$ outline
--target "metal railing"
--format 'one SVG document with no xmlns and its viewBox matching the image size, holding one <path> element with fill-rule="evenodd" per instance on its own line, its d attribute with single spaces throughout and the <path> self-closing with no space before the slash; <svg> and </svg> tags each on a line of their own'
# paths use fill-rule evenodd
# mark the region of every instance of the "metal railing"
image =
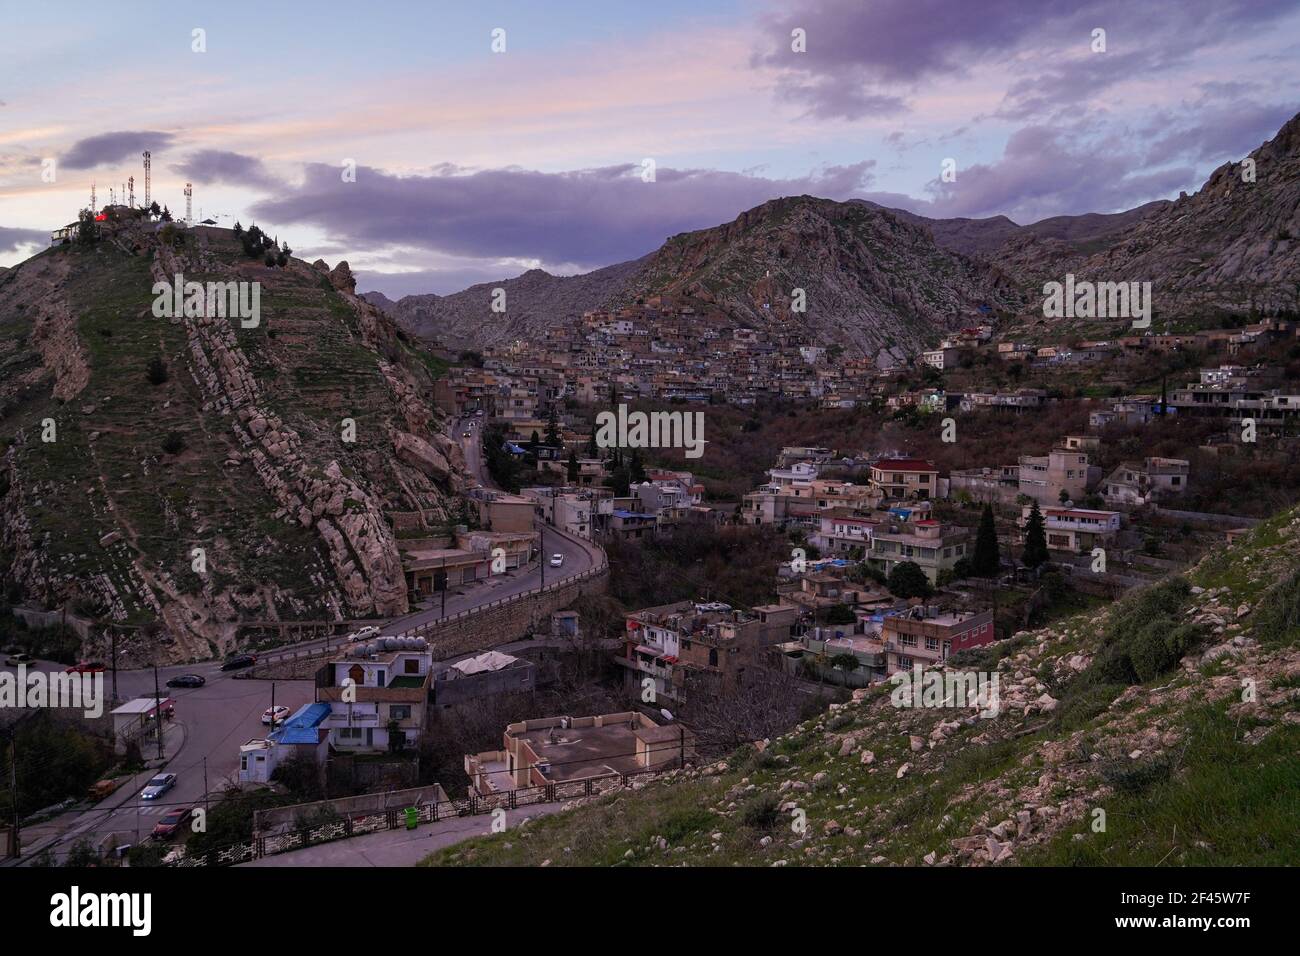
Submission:
<svg viewBox="0 0 1300 956">
<path fill-rule="evenodd" d="M 186 855 L 163 865 L 180 867 L 227 866 L 375 832 L 411 827 L 410 812 L 414 811 L 414 825 L 417 826 L 455 817 L 489 814 L 498 809 L 508 810 L 598 795 L 625 786 L 634 778 L 658 775 L 677 769 L 676 765 L 622 773 L 612 773 L 497 792 L 487 795 L 471 794 L 464 798 L 432 802 L 407 808 L 392 808 L 294 829 L 284 833 L 263 836 L 196 855 Z"/>
</svg>

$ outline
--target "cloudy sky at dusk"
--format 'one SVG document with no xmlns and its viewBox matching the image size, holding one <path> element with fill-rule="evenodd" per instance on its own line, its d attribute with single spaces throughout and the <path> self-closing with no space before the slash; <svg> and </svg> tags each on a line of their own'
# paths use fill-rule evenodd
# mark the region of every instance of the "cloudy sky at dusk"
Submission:
<svg viewBox="0 0 1300 956">
<path fill-rule="evenodd" d="M 349 260 L 364 290 L 447 292 L 535 267 L 568 274 L 643 255 L 676 232 L 714 225 L 774 196 L 807 193 L 838 199 L 863 197 L 933 216 L 1009 216 L 1021 224 L 1057 214 L 1115 211 L 1196 188 L 1211 170 L 1256 148 L 1300 108 L 1300 0 L 1063 1 L 844 0 L 503 3 L 316 3 L 307 9 L 284 5 L 19 4 L 4 0 L 0 61 L 0 266 L 23 260 L 88 203 L 92 179 L 101 202 L 132 174 L 142 196 L 141 149 L 153 151 L 153 197 L 183 213 L 182 185 L 193 182 L 195 214 L 259 225 L 289 241 L 300 257 Z M 956 182 L 940 181 L 941 164 L 956 160 Z M 1106 52 L 1090 49 L 1095 28 L 1106 30 Z M 206 31 L 206 52 L 192 52 L 194 28 Z M 492 30 L 505 30 L 505 53 L 492 52 Z M 806 31 L 806 53 L 790 49 L 795 29 Z M 54 183 L 41 179 L 45 159 L 56 160 Z M 340 175 L 346 159 L 356 163 L 355 183 Z M 646 158 L 656 164 L 653 183 L 641 177 Z"/>
</svg>

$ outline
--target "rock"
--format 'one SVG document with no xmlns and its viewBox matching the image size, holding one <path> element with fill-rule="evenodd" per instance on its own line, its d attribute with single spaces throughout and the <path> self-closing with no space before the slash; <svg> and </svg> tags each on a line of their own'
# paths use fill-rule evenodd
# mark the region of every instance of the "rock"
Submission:
<svg viewBox="0 0 1300 956">
<path fill-rule="evenodd" d="M 122 540 L 122 533 L 116 530 L 103 535 L 99 540 L 100 547 L 107 548 Z"/>
<path fill-rule="evenodd" d="M 923 861 L 928 865 L 932 866 L 935 864 L 937 857 L 936 851 L 932 851 L 923 857 Z"/>
<path fill-rule="evenodd" d="M 866 750 L 862 752 L 860 760 L 861 764 L 866 765 L 870 765 L 874 763 L 875 759 L 874 751 Z"/>
<path fill-rule="evenodd" d="M 896 774 L 896 779 L 902 779 L 907 773 L 911 767 L 910 761 L 900 766 Z"/>
<path fill-rule="evenodd" d="M 910 749 L 914 752 L 919 752 L 925 748 L 925 738 L 918 736 L 912 734 L 909 738 Z"/>
<path fill-rule="evenodd" d="M 1055 710 L 1058 705 L 1058 701 L 1046 693 L 1044 693 L 1036 699 L 1035 703 L 1041 711 L 1047 713 Z"/>
<path fill-rule="evenodd" d="M 451 469 L 446 458 L 429 443 L 415 435 L 402 431 L 398 431 L 394 433 L 393 443 L 395 452 L 399 460 L 418 469 L 432 478 L 445 479 L 451 474 Z"/>
<path fill-rule="evenodd" d="M 356 281 L 346 260 L 340 262 L 329 274 L 330 282 L 336 289 L 350 293 L 355 291 Z"/>
</svg>

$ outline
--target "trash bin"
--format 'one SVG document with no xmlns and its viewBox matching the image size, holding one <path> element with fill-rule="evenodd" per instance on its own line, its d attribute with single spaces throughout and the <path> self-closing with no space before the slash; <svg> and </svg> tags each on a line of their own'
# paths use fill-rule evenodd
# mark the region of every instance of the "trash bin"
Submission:
<svg viewBox="0 0 1300 956">
<path fill-rule="evenodd" d="M 416 829 L 418 824 L 418 813 L 416 807 L 410 807 L 405 810 L 406 827 L 409 831 Z"/>
</svg>

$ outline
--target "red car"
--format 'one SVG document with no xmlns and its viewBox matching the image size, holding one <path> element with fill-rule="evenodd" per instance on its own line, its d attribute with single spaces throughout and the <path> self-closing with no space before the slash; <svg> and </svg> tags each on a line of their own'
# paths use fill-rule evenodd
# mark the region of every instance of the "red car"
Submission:
<svg viewBox="0 0 1300 956">
<path fill-rule="evenodd" d="M 82 661 L 65 669 L 67 673 L 98 673 L 106 671 L 105 665 L 98 662 Z"/>
<path fill-rule="evenodd" d="M 183 807 L 177 807 L 168 811 L 155 826 L 151 835 L 153 839 L 171 839 L 190 818 L 193 812 L 193 808 Z"/>
</svg>

